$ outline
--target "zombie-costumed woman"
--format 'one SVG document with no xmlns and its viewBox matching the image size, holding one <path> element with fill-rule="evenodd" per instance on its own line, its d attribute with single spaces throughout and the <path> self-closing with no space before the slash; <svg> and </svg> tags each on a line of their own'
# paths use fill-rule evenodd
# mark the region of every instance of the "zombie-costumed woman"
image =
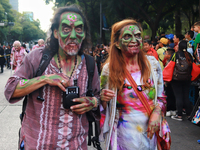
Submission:
<svg viewBox="0 0 200 150">
<path fill-rule="evenodd" d="M 163 86 L 162 71 L 158 61 L 152 56 L 146 56 L 142 50 L 142 39 L 141 34 L 142 30 L 140 25 L 135 21 L 131 19 L 126 19 L 116 23 L 112 26 L 111 41 L 110 54 L 108 59 L 103 68 L 101 76 L 101 98 L 105 114 L 104 115 L 105 120 L 101 120 L 102 130 L 101 137 L 104 137 L 106 142 L 106 149 L 116 150 L 145 150 L 149 149 L 154 150 L 157 148 L 157 137 L 155 133 L 160 130 L 160 134 L 166 141 L 170 140 L 169 135 L 170 129 L 164 117 L 166 100 L 163 94 Z M 148 104 L 151 111 L 150 115 L 138 95 L 142 94 L 145 100 Z M 132 78 L 137 85 L 133 87 L 129 78 Z"/>
<path fill-rule="evenodd" d="M 22 62 L 24 58 L 27 53 L 24 47 L 22 47 L 20 41 L 16 40 L 13 44 L 13 47 L 11 53 L 11 61 L 12 69 L 16 71 L 18 69 Z"/>
</svg>

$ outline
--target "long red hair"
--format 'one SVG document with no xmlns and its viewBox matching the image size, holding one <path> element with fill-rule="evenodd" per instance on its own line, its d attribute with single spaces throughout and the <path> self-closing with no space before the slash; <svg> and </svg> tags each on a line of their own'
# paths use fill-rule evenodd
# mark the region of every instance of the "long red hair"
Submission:
<svg viewBox="0 0 200 150">
<path fill-rule="evenodd" d="M 119 41 L 119 37 L 121 33 L 121 30 L 124 26 L 129 25 L 137 25 L 142 32 L 142 29 L 139 23 L 132 19 L 126 19 L 116 23 L 112 26 L 111 40 L 110 51 L 109 56 L 106 62 L 107 63 L 109 63 L 109 84 L 110 88 L 117 88 L 119 93 L 121 93 L 123 88 L 124 80 L 126 76 L 125 72 L 126 66 L 125 58 L 124 55 L 121 50 L 116 47 L 117 42 Z M 150 66 L 149 62 L 146 57 L 144 53 L 141 48 L 141 50 L 138 54 L 138 64 L 140 68 L 141 72 L 141 79 L 143 79 L 143 83 L 147 86 L 148 86 L 147 81 L 150 76 Z"/>
</svg>

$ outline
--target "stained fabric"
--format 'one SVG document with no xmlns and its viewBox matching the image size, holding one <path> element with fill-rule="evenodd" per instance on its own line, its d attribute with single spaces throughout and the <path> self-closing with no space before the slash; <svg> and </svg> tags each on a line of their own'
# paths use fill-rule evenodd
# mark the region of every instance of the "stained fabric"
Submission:
<svg viewBox="0 0 200 150">
<path fill-rule="evenodd" d="M 60 149 L 72 149 L 87 150 L 87 143 L 86 138 L 88 134 L 88 122 L 85 114 L 81 115 L 78 115 L 67 109 L 64 109 L 62 105 L 62 91 L 57 87 L 46 85 L 42 88 L 42 95 L 45 101 L 40 101 L 36 99 L 39 94 L 39 90 L 32 92 L 29 96 L 27 105 L 26 109 L 26 113 L 23 120 L 21 131 L 20 143 L 24 140 L 24 145 L 26 150 L 31 150 L 36 149 L 41 150 L 45 149 L 51 150 Z M 11 103 L 15 103 L 23 98 L 16 98 L 12 99 L 11 97 L 14 91 L 14 90 L 20 79 L 29 79 L 33 78 L 37 70 L 42 54 L 42 48 L 33 51 L 27 55 L 19 68 L 13 76 L 9 78 L 5 88 L 5 93 L 6 99 Z M 81 62 L 78 66 L 74 74 L 71 79 L 72 80 L 76 78 L 78 82 L 77 82 L 80 89 L 80 97 L 86 96 L 87 84 L 88 78 L 85 59 L 84 57 Z M 99 98 L 99 93 L 100 89 L 99 84 L 99 78 L 97 70 L 97 67 L 95 67 L 95 71 L 93 79 L 92 86 L 95 97 Z M 47 74 L 60 73 L 59 69 L 55 62 L 53 57 L 50 63 L 43 74 Z"/>
</svg>

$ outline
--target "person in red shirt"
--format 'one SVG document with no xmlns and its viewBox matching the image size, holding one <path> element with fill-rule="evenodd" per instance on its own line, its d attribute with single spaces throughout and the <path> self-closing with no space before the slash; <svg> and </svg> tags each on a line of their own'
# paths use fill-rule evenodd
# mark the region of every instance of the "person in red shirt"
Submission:
<svg viewBox="0 0 200 150">
<path fill-rule="evenodd" d="M 158 55 L 156 51 L 155 50 L 154 48 L 153 50 L 152 44 L 150 40 L 144 40 L 144 44 L 143 49 L 146 54 L 149 55 L 154 56 L 158 61 Z"/>
</svg>

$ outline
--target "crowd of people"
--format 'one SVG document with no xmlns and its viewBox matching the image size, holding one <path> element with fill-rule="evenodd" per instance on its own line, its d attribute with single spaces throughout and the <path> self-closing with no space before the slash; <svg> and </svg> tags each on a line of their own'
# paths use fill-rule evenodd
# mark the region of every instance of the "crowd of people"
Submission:
<svg viewBox="0 0 200 150">
<path fill-rule="evenodd" d="M 4 68 L 6 65 L 7 69 L 11 69 L 16 71 L 16 70 L 20 65 L 22 63 L 24 56 L 33 50 L 40 47 L 44 47 L 44 41 L 43 39 L 39 39 L 37 43 L 39 44 L 33 45 L 31 48 L 27 42 L 23 43 L 19 41 L 18 40 L 14 41 L 12 45 L 9 45 L 5 46 L 4 44 L 2 47 L 0 43 L 0 61 L 1 71 L 0 73 L 2 73 L 4 72 Z"/>
<path fill-rule="evenodd" d="M 178 81 L 178 79 L 174 79 L 170 82 L 164 82 L 164 91 L 166 96 L 167 102 L 167 109 L 166 116 L 170 116 L 173 119 L 177 120 L 182 121 L 182 115 L 187 113 L 187 118 L 190 118 L 190 114 L 192 110 L 192 102 L 194 106 L 194 104 L 197 99 L 196 95 L 193 94 L 192 99 L 189 93 L 196 92 L 191 90 L 191 72 L 192 68 L 191 66 L 193 62 L 199 65 L 200 58 L 200 54 L 198 54 L 200 51 L 199 45 L 200 41 L 200 22 L 196 22 L 191 28 L 191 29 L 186 32 L 185 35 L 179 34 L 165 34 L 163 31 L 160 36 L 157 36 L 155 40 L 145 38 L 143 41 L 143 47 L 142 49 L 145 54 L 149 56 L 153 56 L 159 61 L 162 71 L 171 59 L 174 53 L 176 53 L 176 62 L 180 55 L 181 59 L 185 59 L 188 61 L 190 68 L 188 71 L 189 76 L 186 80 L 182 80 Z M 96 58 L 97 65 L 100 73 L 102 69 L 102 65 L 105 61 L 109 53 L 109 47 L 103 49 L 106 51 L 105 58 L 103 54 L 102 48 L 97 45 L 96 47 L 96 51 L 93 52 L 93 54 Z"/>
<path fill-rule="evenodd" d="M 87 149 L 87 138 L 88 128 L 87 113 L 92 114 L 97 122 L 100 122 L 101 131 L 99 139 L 106 142 L 106 150 L 110 149 L 115 150 L 150 149 L 154 150 L 158 149 L 162 149 L 158 139 L 164 140 L 170 148 L 170 129 L 165 116 L 171 116 L 171 118 L 179 121 L 183 121 L 183 111 L 189 118 L 192 109 L 189 98 L 191 81 L 192 62 L 200 63 L 200 22 L 195 23 L 193 27 L 185 35 L 179 34 L 162 34 L 154 40 L 142 38 L 142 27 L 138 22 L 132 19 L 125 19 L 116 23 L 112 27 L 111 40 L 106 44 L 98 44 L 87 51 L 91 41 L 87 20 L 80 7 L 76 5 L 72 5 L 58 8 L 53 17 L 51 27 L 51 35 L 47 39 L 46 43 L 40 39 L 37 44 L 32 48 L 32 52 L 26 51 L 27 46 L 16 40 L 13 44 L 13 48 L 9 47 L 10 58 L 6 59 L 8 68 L 14 67 L 15 71 L 14 75 L 8 79 L 5 89 L 5 97 L 11 103 L 15 103 L 21 100 L 28 95 L 28 99 L 20 133 L 19 149 Z M 175 62 L 182 61 L 186 62 L 187 69 L 186 76 L 181 79 L 176 76 L 169 82 L 164 82 L 162 72 L 167 65 L 175 56 Z M 88 65 L 85 53 L 91 55 L 96 62 L 96 64 L 93 71 L 88 72 Z M 36 76 L 38 72 L 47 59 L 49 60 L 39 76 Z M 64 107 L 64 101 L 72 101 L 68 109 Z M 72 92 L 79 96 L 73 98 L 69 98 Z M 0 59 L 5 57 L 0 48 Z M 46 51 L 49 53 L 45 60 L 43 56 Z M 91 72 L 93 76 L 91 84 L 89 78 Z M 93 93 L 88 97 L 89 90 Z M 93 86 L 88 90 L 89 84 Z"/>
<path fill-rule="evenodd" d="M 179 34 L 166 34 L 162 33 L 159 38 L 153 41 L 148 40 L 144 42 L 144 50 L 147 55 L 151 55 L 155 57 L 159 62 L 162 69 L 163 70 L 167 65 L 171 59 L 174 54 L 176 55 L 175 62 L 180 61 L 180 59 L 182 59 L 186 60 L 189 65 L 187 73 L 189 74 L 185 80 L 181 79 L 181 80 L 174 77 L 173 78 L 170 82 L 165 82 L 164 87 L 165 87 L 165 91 L 167 102 L 167 109 L 166 116 L 171 116 L 171 118 L 177 120 L 182 121 L 184 117 L 182 117 L 186 112 L 187 117 L 190 118 L 190 114 L 192 110 L 192 101 L 188 98 L 190 97 L 190 93 L 193 92 L 191 88 L 191 79 L 192 63 L 194 62 L 199 65 L 200 58 L 198 53 L 199 49 L 198 47 L 200 42 L 199 38 L 200 34 L 200 22 L 196 22 L 191 28 L 191 29 L 186 32 L 185 35 Z"/>
</svg>

